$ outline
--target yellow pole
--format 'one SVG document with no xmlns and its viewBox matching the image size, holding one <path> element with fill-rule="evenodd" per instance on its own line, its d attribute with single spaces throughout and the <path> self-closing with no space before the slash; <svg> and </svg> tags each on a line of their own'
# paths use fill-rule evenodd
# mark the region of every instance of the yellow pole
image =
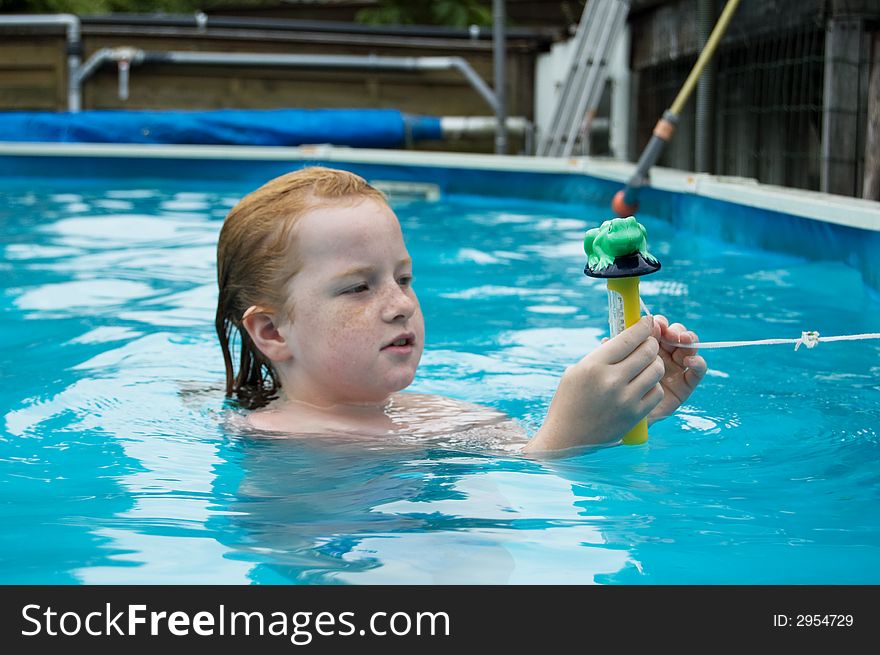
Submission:
<svg viewBox="0 0 880 655">
<path fill-rule="evenodd" d="M 661 154 L 664 146 L 674 136 L 679 117 L 705 66 L 709 62 L 722 38 L 732 17 L 738 6 L 740 0 L 728 0 L 723 11 L 690 73 L 671 106 L 656 123 L 650 140 L 642 152 L 635 170 L 624 188 L 614 195 L 611 205 L 613 211 L 620 217 L 624 217 L 635 214 L 638 208 L 638 196 L 639 188 L 647 183 L 649 171 Z"/>
<path fill-rule="evenodd" d="M 639 277 L 628 277 L 624 278 L 607 278 L 607 285 L 608 291 L 619 293 L 623 301 L 623 310 L 624 328 L 630 327 L 640 319 L 639 282 Z M 632 445 L 645 443 L 648 438 L 647 419 L 641 419 L 623 438 L 623 444 Z"/>
<path fill-rule="evenodd" d="M 679 116 L 704 68 L 711 59 L 732 17 L 738 6 L 740 0 L 728 0 L 726 5 L 687 79 L 669 110 L 672 114 Z"/>
</svg>

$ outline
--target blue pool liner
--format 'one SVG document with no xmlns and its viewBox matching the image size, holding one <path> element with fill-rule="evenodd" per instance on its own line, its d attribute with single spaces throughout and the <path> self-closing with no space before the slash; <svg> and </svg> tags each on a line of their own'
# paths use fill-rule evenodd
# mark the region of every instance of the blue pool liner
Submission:
<svg viewBox="0 0 880 655">
<path fill-rule="evenodd" d="M 90 110 L 77 113 L 61 112 L 0 112 L 0 141 L 31 142 L 210 144 L 276 146 L 295 146 L 309 144 L 326 144 L 371 148 L 401 147 L 409 141 L 442 139 L 442 134 L 439 117 L 410 115 L 390 109 L 276 109 L 271 110 L 151 111 Z"/>
<path fill-rule="evenodd" d="M 90 179 L 173 178 L 179 182 L 189 178 L 197 189 L 207 181 L 249 183 L 255 188 L 272 178 L 308 165 L 321 165 L 345 168 L 372 181 L 427 182 L 435 185 L 442 194 L 460 194 L 483 197 L 487 200 L 517 198 L 607 208 L 607 218 L 614 217 L 608 203 L 621 186 L 621 182 L 577 173 L 475 169 L 459 166 L 353 162 L 334 158 L 265 159 L 257 154 L 233 158 L 211 158 L 164 156 L 158 150 L 154 156 L 127 155 L 76 157 L 46 155 L 0 156 L 0 198 L 3 179 L 79 179 L 86 185 Z M 688 231 L 724 241 L 766 250 L 770 258 L 775 251 L 819 261 L 843 262 L 858 270 L 869 287 L 880 293 L 880 232 L 841 225 L 772 210 L 692 194 L 645 187 L 640 192 L 640 210 Z"/>
</svg>

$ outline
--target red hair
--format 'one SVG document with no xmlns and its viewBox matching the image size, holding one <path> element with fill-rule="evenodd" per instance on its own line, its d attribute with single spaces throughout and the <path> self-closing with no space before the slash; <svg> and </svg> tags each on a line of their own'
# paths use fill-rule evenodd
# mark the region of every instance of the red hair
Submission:
<svg viewBox="0 0 880 655">
<path fill-rule="evenodd" d="M 219 291 L 215 325 L 223 354 L 226 372 L 226 396 L 235 396 L 243 408 L 252 409 L 261 407 L 277 396 L 281 383 L 269 360 L 255 346 L 242 324 L 243 312 L 254 305 L 292 318 L 293 307 L 287 306 L 286 285 L 300 268 L 296 247 L 295 227 L 299 218 L 312 209 L 326 205 L 370 199 L 385 203 L 385 196 L 359 176 L 346 171 L 321 167 L 308 167 L 273 179 L 240 200 L 227 216 L 220 232 L 217 253 L 217 267 Z M 232 348 L 237 331 L 240 343 L 239 367 L 235 372 Z"/>
</svg>

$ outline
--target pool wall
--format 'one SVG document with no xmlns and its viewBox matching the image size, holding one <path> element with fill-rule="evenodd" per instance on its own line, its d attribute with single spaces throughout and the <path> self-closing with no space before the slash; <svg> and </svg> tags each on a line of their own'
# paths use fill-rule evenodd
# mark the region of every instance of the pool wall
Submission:
<svg viewBox="0 0 880 655">
<path fill-rule="evenodd" d="M 252 181 L 255 188 L 270 178 L 311 163 L 343 167 L 371 179 L 414 190 L 433 189 L 441 195 L 447 193 L 540 200 L 593 206 L 607 204 L 633 172 L 634 165 L 614 160 L 549 158 L 361 149 L 330 146 L 293 147 L 0 143 L 0 177 L 7 179 L 164 178 L 245 182 Z M 880 291 L 880 203 L 858 199 L 760 184 L 750 179 L 721 177 L 657 168 L 652 170 L 652 185 L 640 193 L 641 210 L 695 233 L 714 237 L 733 243 L 819 260 L 842 262 L 857 269 L 870 287 Z"/>
</svg>

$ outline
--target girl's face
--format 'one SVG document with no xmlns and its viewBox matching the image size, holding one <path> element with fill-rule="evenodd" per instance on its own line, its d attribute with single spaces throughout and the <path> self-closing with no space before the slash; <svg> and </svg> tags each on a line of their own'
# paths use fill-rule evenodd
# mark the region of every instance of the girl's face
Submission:
<svg viewBox="0 0 880 655">
<path fill-rule="evenodd" d="M 351 203 L 312 209 L 297 222 L 297 250 L 300 254 L 301 267 L 288 285 L 288 306 L 293 306 L 292 321 L 277 326 L 292 356 L 286 363 L 284 389 L 288 397 L 318 405 L 380 402 L 412 382 L 423 350 L 424 338 L 424 319 L 412 285 L 412 262 L 404 243 L 399 223 L 391 208 L 370 198 Z"/>
</svg>

